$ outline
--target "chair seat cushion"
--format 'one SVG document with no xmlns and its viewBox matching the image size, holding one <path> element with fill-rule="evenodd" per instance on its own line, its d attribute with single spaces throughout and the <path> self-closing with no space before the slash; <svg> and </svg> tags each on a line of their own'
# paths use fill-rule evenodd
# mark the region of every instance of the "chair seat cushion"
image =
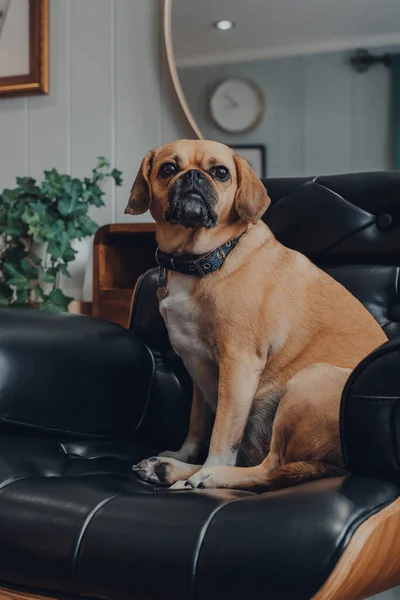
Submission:
<svg viewBox="0 0 400 600">
<path fill-rule="evenodd" d="M 61 594 L 117 600 L 122 599 L 176 600 L 256 597 L 261 589 L 268 590 L 269 599 L 310 598 L 329 575 L 354 531 L 365 519 L 398 496 L 400 490 L 394 485 L 373 479 L 353 476 L 310 483 L 277 492 L 259 495 L 233 490 L 170 491 L 140 482 L 131 471 L 131 464 L 152 453 L 152 449 L 133 442 L 75 441 L 71 442 L 3 435 L 0 440 L 0 585 L 57 597 Z"/>
</svg>

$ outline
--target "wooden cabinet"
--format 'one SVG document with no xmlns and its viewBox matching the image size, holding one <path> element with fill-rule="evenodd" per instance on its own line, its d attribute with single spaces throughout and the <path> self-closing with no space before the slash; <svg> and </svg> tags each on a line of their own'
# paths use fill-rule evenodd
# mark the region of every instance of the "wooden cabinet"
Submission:
<svg viewBox="0 0 400 600">
<path fill-rule="evenodd" d="M 143 223 L 141 224 L 114 224 L 105 226 L 99 229 L 95 236 L 93 256 L 93 303 L 92 312 L 93 316 L 98 317 L 115 322 L 127 327 L 128 325 L 134 287 L 140 275 L 149 269 L 156 266 L 155 253 L 157 245 L 155 238 L 155 223 Z"/>
</svg>

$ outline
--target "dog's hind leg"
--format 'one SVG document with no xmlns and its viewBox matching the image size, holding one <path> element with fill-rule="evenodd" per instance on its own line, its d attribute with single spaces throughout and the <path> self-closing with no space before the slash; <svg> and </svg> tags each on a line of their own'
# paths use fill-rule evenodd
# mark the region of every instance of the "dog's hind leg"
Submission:
<svg viewBox="0 0 400 600">
<path fill-rule="evenodd" d="M 344 473 L 340 446 L 339 425 L 339 411 L 342 392 L 351 370 L 324 364 L 316 364 L 301 371 L 288 382 L 277 409 L 272 431 L 272 436 L 269 454 L 261 464 L 251 467 L 211 467 L 200 471 L 192 476 L 187 482 L 191 487 L 218 488 L 232 488 L 256 491 L 265 491 L 325 477 L 337 476 Z"/>
</svg>

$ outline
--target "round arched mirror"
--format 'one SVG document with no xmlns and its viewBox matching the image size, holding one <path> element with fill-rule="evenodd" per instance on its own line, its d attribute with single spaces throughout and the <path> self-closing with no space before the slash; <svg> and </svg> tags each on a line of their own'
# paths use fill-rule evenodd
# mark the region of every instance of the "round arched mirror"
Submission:
<svg viewBox="0 0 400 600">
<path fill-rule="evenodd" d="M 216 139 L 235 148 L 250 161 L 260 176 L 297 176 L 388 169 L 392 167 L 392 133 L 393 127 L 391 58 L 400 48 L 400 0 L 261 0 L 166 0 L 165 17 L 166 44 L 171 72 L 179 98 L 196 135 L 209 139 Z"/>
</svg>

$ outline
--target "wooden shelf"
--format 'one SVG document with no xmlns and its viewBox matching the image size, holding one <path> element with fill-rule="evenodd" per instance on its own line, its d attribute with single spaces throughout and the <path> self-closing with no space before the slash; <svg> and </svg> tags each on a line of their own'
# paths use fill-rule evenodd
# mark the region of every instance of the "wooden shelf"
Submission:
<svg viewBox="0 0 400 600">
<path fill-rule="evenodd" d="M 156 266 L 155 255 L 156 246 L 155 233 L 155 223 L 142 223 L 140 224 L 110 224 L 99 229 L 95 236 L 93 258 L 93 304 L 92 315 L 118 323 L 126 327 L 128 326 L 134 287 L 141 274 Z"/>
</svg>

